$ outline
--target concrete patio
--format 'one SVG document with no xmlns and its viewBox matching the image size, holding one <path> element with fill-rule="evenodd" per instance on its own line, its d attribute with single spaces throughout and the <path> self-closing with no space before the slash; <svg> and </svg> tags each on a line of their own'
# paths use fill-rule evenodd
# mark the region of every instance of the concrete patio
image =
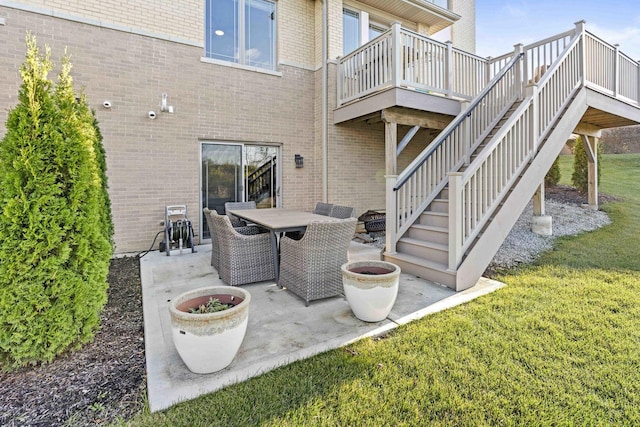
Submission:
<svg viewBox="0 0 640 427">
<path fill-rule="evenodd" d="M 457 293 L 450 289 L 403 273 L 401 277 L 398 298 L 388 318 L 378 323 L 365 323 L 354 317 L 346 300 L 341 296 L 313 302 L 306 308 L 303 300 L 272 282 L 263 282 L 243 286 L 252 296 L 247 332 L 239 352 L 230 366 L 220 372 L 204 375 L 192 374 L 182 362 L 173 345 L 167 301 L 183 292 L 200 287 L 223 283 L 210 263 L 210 244 L 197 247 L 197 252 L 167 257 L 164 253 L 152 252 L 140 259 L 144 314 L 148 396 L 151 412 L 161 410 L 176 403 L 194 398 L 262 374 L 283 365 L 343 346 L 367 336 L 374 336 L 432 313 L 461 304 L 502 287 L 502 283 L 482 278 L 473 288 Z M 352 242 L 348 259 L 380 259 L 380 250 Z"/>
</svg>

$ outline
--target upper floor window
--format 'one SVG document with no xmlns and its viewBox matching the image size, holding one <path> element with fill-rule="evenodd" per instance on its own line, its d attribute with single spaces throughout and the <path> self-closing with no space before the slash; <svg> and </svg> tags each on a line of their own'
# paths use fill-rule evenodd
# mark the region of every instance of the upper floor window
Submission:
<svg viewBox="0 0 640 427">
<path fill-rule="evenodd" d="M 354 50 L 360 46 L 360 15 L 358 12 L 348 9 L 343 9 L 343 53 L 346 54 Z"/>
<path fill-rule="evenodd" d="M 369 36 L 369 40 L 372 40 L 377 37 L 383 33 L 387 30 L 384 26 L 373 23 L 370 23 L 369 26 L 369 33 L 368 31 Z"/>
<path fill-rule="evenodd" d="M 343 8 L 343 54 L 348 54 L 362 45 L 375 38 L 387 30 L 384 25 L 371 22 L 369 13 L 362 11 L 358 11 L 347 8 Z"/>
<path fill-rule="evenodd" d="M 275 69 L 275 52 L 276 48 L 275 37 L 276 32 L 275 21 L 276 6 L 274 1 L 268 0 L 206 0 L 206 18 L 205 53 L 207 57 L 262 68 Z"/>
</svg>

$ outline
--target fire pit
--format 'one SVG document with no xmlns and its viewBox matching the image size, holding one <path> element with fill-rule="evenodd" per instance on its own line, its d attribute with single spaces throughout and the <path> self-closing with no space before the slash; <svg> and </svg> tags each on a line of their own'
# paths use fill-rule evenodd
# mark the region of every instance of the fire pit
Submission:
<svg viewBox="0 0 640 427">
<path fill-rule="evenodd" d="M 367 232 L 382 232 L 386 230 L 386 215 L 387 214 L 371 210 L 370 210 L 359 216 L 358 220 L 364 222 L 364 226 Z"/>
</svg>

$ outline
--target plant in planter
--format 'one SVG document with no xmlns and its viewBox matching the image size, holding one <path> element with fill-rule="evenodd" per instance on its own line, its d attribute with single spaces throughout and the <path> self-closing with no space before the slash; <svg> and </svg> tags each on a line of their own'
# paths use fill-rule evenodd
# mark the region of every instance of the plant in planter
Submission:
<svg viewBox="0 0 640 427">
<path fill-rule="evenodd" d="M 250 293 L 241 288 L 226 286 L 215 286 L 196 289 L 179 295 L 171 301 L 169 307 L 173 340 L 178 353 L 190 371 L 201 374 L 216 372 L 228 366 L 236 355 L 244 338 L 248 321 L 250 298 Z"/>
<path fill-rule="evenodd" d="M 387 317 L 393 306 L 397 297 L 400 269 L 397 265 L 384 261 L 367 260 L 365 261 L 352 261 L 341 266 L 342 272 L 344 291 L 346 297 L 355 316 L 361 320 L 368 322 L 378 322 L 383 320 Z"/>
</svg>

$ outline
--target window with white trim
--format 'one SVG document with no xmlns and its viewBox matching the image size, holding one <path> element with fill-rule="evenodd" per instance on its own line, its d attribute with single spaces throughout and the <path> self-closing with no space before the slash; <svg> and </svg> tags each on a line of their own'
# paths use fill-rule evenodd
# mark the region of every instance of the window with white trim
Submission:
<svg viewBox="0 0 640 427">
<path fill-rule="evenodd" d="M 382 24 L 371 22 L 369 13 L 345 7 L 343 10 L 343 54 L 348 54 L 362 45 L 375 38 L 387 30 L 389 28 Z"/>
<path fill-rule="evenodd" d="M 262 68 L 274 70 L 276 62 L 275 54 L 276 50 L 276 21 L 275 17 L 276 9 L 275 1 L 269 0 L 206 0 L 205 45 L 205 56 L 209 58 Z"/>
</svg>

